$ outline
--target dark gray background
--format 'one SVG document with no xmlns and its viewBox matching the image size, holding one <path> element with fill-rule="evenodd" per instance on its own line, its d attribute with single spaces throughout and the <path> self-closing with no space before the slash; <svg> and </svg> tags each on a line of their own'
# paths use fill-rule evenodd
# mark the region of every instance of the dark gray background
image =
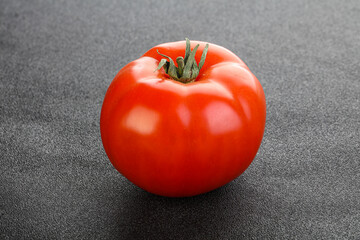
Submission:
<svg viewBox="0 0 360 240">
<path fill-rule="evenodd" d="M 0 239 L 360 239 L 359 151 L 360 145 L 359 127 L 360 109 L 360 1 L 233 1 L 80 1 L 0 0 L 0 182 Z M 267 102 L 267 121 L 264 139 L 255 160 L 245 173 L 223 188 L 193 198 L 173 199 L 152 195 L 132 185 L 112 167 L 102 147 L 99 130 L 99 118 L 103 97 L 115 74 L 127 63 L 139 57 L 150 48 L 160 43 L 181 40 L 185 37 L 215 43 L 231 50 L 246 62 L 263 86 Z"/>
</svg>

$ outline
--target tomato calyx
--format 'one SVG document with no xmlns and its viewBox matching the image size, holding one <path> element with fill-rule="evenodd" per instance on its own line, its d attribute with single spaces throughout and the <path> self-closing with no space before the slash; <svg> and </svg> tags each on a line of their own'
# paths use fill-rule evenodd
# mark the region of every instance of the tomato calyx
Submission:
<svg viewBox="0 0 360 240">
<path fill-rule="evenodd" d="M 195 55 L 199 45 L 198 43 L 191 52 L 190 45 L 190 40 L 186 37 L 186 42 L 185 57 L 180 56 L 176 58 L 177 66 L 176 68 L 174 61 L 168 56 L 162 54 L 157 50 L 158 54 L 165 58 L 161 59 L 158 66 L 155 71 L 159 70 L 163 67 L 166 73 L 173 79 L 180 82 L 185 83 L 189 83 L 194 81 L 199 74 L 200 70 L 204 64 L 208 50 L 209 44 L 206 45 L 202 53 L 200 61 L 198 65 L 195 59 Z"/>
</svg>

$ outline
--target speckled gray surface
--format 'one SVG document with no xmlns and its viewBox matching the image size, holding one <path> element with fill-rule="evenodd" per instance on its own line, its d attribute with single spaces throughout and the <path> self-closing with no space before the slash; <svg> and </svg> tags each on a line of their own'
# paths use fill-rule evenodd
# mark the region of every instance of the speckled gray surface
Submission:
<svg viewBox="0 0 360 240">
<path fill-rule="evenodd" d="M 0 0 L 0 239 L 360 239 L 360 169 L 359 165 L 360 133 L 360 1 L 229 1 L 64 1 L 22 1 Z M 151 195 L 132 185 L 114 169 L 108 160 L 102 146 L 99 130 L 99 117 L 102 101 L 107 88 L 117 71 L 127 63 L 141 56 L 146 50 L 159 43 L 181 40 L 185 37 L 215 43 L 228 48 L 244 60 L 263 85 L 267 101 L 267 125 L 262 145 L 253 163 L 244 174 L 223 188 L 194 198 L 172 199 Z"/>
</svg>

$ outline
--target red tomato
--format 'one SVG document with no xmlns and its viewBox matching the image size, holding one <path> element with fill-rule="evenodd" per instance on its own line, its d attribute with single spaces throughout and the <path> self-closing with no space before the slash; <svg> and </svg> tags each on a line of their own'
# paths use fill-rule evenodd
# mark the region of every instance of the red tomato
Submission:
<svg viewBox="0 0 360 240">
<path fill-rule="evenodd" d="M 141 57 L 122 68 L 113 80 L 106 93 L 101 112 L 100 127 L 104 148 L 111 162 L 119 172 L 136 185 L 154 194 L 175 197 L 191 196 L 207 192 L 226 184 L 240 175 L 250 164 L 254 158 L 261 143 L 265 126 L 266 109 L 264 92 L 258 80 L 238 57 L 227 49 L 214 44 L 209 44 L 206 60 L 195 82 L 184 83 L 171 79 L 163 69 L 155 71 L 162 57 L 155 50 L 174 59 L 179 56 L 184 56 L 185 48 L 185 41 L 161 44 L 151 49 Z M 202 42 L 192 41 L 191 46 L 200 45 L 195 57 L 198 63 L 206 43 Z"/>
</svg>

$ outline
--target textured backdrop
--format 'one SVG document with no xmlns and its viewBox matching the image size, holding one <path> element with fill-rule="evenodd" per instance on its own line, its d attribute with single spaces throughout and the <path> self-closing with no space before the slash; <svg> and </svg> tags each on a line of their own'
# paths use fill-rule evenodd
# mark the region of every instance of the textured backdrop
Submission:
<svg viewBox="0 0 360 240">
<path fill-rule="evenodd" d="M 82 1 L 0 0 L 0 239 L 360 239 L 360 156 L 360 1 L 267 1 L 118 1 L 114 0 Z M 267 101 L 267 123 L 263 141 L 255 160 L 245 173 L 228 185 L 212 192 L 192 198 L 172 199 L 152 195 L 132 185 L 112 167 L 102 147 L 99 130 L 99 118 L 103 97 L 115 74 L 127 63 L 139 57 L 148 49 L 160 43 L 181 40 L 186 38 L 214 43 L 228 48 L 244 60 L 263 86 Z"/>
</svg>

